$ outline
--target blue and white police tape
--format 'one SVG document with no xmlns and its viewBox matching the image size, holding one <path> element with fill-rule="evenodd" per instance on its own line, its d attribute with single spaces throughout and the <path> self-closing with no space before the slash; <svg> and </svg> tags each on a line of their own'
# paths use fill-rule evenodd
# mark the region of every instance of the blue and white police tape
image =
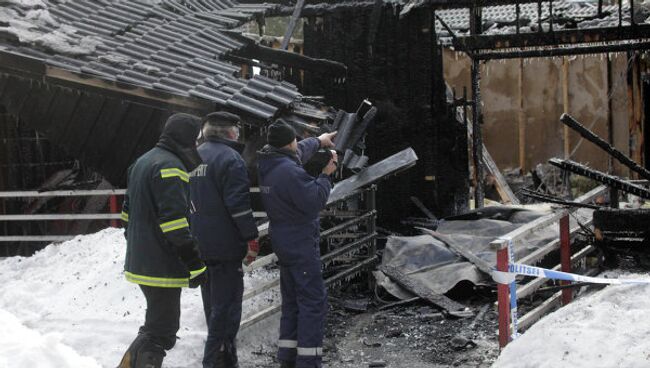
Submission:
<svg viewBox="0 0 650 368">
<path fill-rule="evenodd" d="M 650 279 L 604 278 L 593 277 L 552 270 L 539 267 L 525 265 L 512 262 L 512 256 L 510 256 L 510 262 L 507 272 L 492 270 L 492 277 L 496 283 L 509 285 L 510 297 L 511 340 L 515 340 L 519 335 L 518 330 L 517 300 L 516 291 L 516 276 L 518 275 L 559 280 L 597 284 L 621 285 L 628 284 L 650 284 Z"/>
<path fill-rule="evenodd" d="M 552 270 L 538 267 L 515 263 L 510 263 L 508 267 L 508 272 L 494 270 L 492 276 L 495 282 L 503 284 L 512 284 L 515 280 L 515 276 L 519 275 L 575 282 L 581 282 L 599 284 L 609 284 L 613 285 L 630 284 L 650 284 L 650 279 L 604 278 L 593 277 Z"/>
</svg>

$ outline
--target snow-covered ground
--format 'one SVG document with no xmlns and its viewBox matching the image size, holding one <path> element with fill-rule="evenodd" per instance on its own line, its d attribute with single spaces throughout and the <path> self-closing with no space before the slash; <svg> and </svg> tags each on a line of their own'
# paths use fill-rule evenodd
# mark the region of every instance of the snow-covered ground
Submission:
<svg viewBox="0 0 650 368">
<path fill-rule="evenodd" d="M 122 276 L 125 243 L 122 230 L 109 228 L 92 235 L 82 236 L 58 245 L 51 245 L 29 258 L 13 257 L 0 262 L 0 368 L 31 367 L 73 367 L 77 368 L 114 367 L 142 324 L 146 307 L 144 298 L 136 285 L 126 282 Z M 206 330 L 199 289 L 184 289 L 181 302 L 182 307 L 180 339 L 165 360 L 165 367 L 200 367 Z M 240 334 L 240 355 L 245 367 L 256 359 L 253 351 L 270 350 L 277 333 L 276 319 L 253 326 Z M 272 291 L 244 302 L 244 315 L 252 313 L 279 300 L 278 291 Z M 277 276 L 275 271 L 258 270 L 244 278 L 247 289 L 268 281 Z"/>
<path fill-rule="evenodd" d="M 614 285 L 579 299 L 540 320 L 521 336 L 504 349 L 493 368 L 540 368 L 544 367 L 599 368 L 633 368 L 650 367 L 650 341 L 648 335 L 650 328 L 650 285 Z M 627 278 L 650 278 L 647 274 L 645 275 L 622 275 Z"/>
</svg>

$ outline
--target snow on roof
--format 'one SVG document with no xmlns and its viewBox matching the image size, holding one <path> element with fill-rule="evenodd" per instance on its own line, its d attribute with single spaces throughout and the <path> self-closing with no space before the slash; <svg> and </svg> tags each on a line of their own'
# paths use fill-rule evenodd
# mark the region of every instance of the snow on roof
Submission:
<svg viewBox="0 0 650 368">
<path fill-rule="evenodd" d="M 155 95 L 156 91 L 178 96 L 205 100 L 218 106 L 246 114 L 255 121 L 265 122 L 301 104 L 303 98 L 294 85 L 258 76 L 250 80 L 240 78 L 242 65 L 225 60 L 227 54 L 251 45 L 254 41 L 242 36 L 236 28 L 249 21 L 273 11 L 279 5 L 265 4 L 240 4 L 235 0 L 154 1 L 132 0 L 102 0 L 98 1 L 80 0 L 13 0 L 1 2 L 0 10 L 0 51 L 39 60 L 45 64 L 77 74 L 119 83 L 129 89 L 129 85 L 143 88 Z M 322 113 L 317 103 L 299 107 L 309 118 L 322 119 Z"/>
<path fill-rule="evenodd" d="M 597 2 L 591 1 L 558 0 L 553 2 L 553 8 L 554 30 L 569 29 L 577 29 L 604 27 L 613 27 L 618 25 L 618 5 L 603 5 L 603 17 L 598 16 Z M 483 25 L 485 29 L 483 33 L 488 35 L 503 34 L 516 34 L 516 5 L 502 5 L 483 8 Z M 435 12 L 458 36 L 469 34 L 469 9 L 465 8 L 442 10 Z M 527 33 L 538 31 L 538 4 L 534 3 L 520 4 L 520 33 Z M 650 7 L 644 3 L 635 5 L 635 23 L 650 23 Z M 547 1 L 542 3 L 542 10 L 541 14 L 543 31 L 549 31 L 550 3 Z M 624 3 L 622 10 L 623 25 L 630 25 L 630 18 L 629 5 Z M 439 36 L 448 40 L 450 35 L 438 20 L 436 28 Z"/>
<path fill-rule="evenodd" d="M 650 302 L 650 284 L 638 285 L 612 285 L 605 289 L 583 297 L 545 317 L 505 348 L 492 368 L 522 368 L 526 367 L 545 368 L 570 367 L 575 368 L 648 367 L 650 344 L 647 340 L 647 326 L 648 306 Z M 631 278 L 650 278 L 648 274 L 638 275 L 624 274 L 619 277 Z M 618 277 L 617 273 L 611 273 L 607 276 Z"/>
<path fill-rule="evenodd" d="M 2 329 L 0 336 L 0 367 L 91 368 L 93 359 L 104 367 L 115 367 L 143 322 L 146 305 L 143 295 L 136 285 L 125 281 L 122 273 L 125 253 L 125 242 L 122 230 L 110 228 L 91 235 L 77 237 L 67 242 L 48 246 L 31 257 L 14 257 L 0 261 L 0 325 Z M 207 334 L 200 289 L 184 289 L 181 302 L 182 309 L 180 339 L 165 361 L 168 366 L 201 367 L 204 341 Z M 240 334 L 241 359 L 251 362 L 259 358 L 252 354 L 276 338 L 277 326 L 254 325 Z M 279 301 L 279 291 L 273 290 L 247 300 L 243 305 L 244 317 Z M 247 289 L 267 282 L 277 276 L 277 271 L 260 270 L 246 274 L 244 282 Z M 5 320 L 20 337 L 29 337 L 29 341 L 5 342 Z M 33 354 L 38 364 L 20 364 L 28 358 L 22 352 L 34 347 Z M 56 362 L 90 362 L 86 365 L 64 365 Z M 48 347 L 55 349 L 49 355 L 44 353 Z"/>
</svg>

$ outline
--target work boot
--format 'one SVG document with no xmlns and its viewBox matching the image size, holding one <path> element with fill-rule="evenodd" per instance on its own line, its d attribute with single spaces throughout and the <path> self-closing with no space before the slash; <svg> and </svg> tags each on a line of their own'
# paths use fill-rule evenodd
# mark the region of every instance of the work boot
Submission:
<svg viewBox="0 0 650 368">
<path fill-rule="evenodd" d="M 124 355 L 122 359 L 117 368 L 135 368 L 136 359 L 138 351 L 142 346 L 146 342 L 147 338 L 145 334 L 139 333 L 138 335 L 130 345 Z"/>
<path fill-rule="evenodd" d="M 294 361 L 280 361 L 280 368 L 295 368 L 296 366 L 296 362 Z"/>
<path fill-rule="evenodd" d="M 135 368 L 161 368 L 162 366 L 163 359 L 166 354 L 158 352 L 150 351 L 145 351 L 143 352 L 139 352 L 137 358 Z"/>
<path fill-rule="evenodd" d="M 229 368 L 239 368 L 238 360 L 237 351 L 236 345 L 233 343 L 231 344 L 227 344 L 226 346 L 226 350 L 228 354 L 229 362 Z"/>
<path fill-rule="evenodd" d="M 224 349 L 219 351 L 215 354 L 214 366 L 212 367 L 217 368 L 231 368 L 231 364 L 230 359 L 228 352 Z"/>
</svg>

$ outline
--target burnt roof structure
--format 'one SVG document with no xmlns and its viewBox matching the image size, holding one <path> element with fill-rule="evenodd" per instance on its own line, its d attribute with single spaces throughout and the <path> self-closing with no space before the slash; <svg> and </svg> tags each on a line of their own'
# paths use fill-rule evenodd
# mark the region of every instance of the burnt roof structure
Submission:
<svg viewBox="0 0 650 368">
<path fill-rule="evenodd" d="M 52 141 L 100 172 L 115 185 L 124 185 L 124 172 L 131 162 L 155 143 L 162 122 L 173 112 L 182 111 L 200 114 L 219 109 L 228 110 L 241 115 L 249 125 L 260 126 L 281 115 L 298 124 L 319 125 L 334 118 L 337 110 L 303 98 L 295 85 L 258 75 L 251 76 L 250 64 L 271 70 L 272 64 L 304 70 L 316 69 L 326 71 L 334 78 L 345 78 L 346 67 L 341 64 L 265 47 L 242 35 L 237 28 L 252 20 L 290 13 L 292 8 L 268 4 L 240 4 L 233 0 L 153 1 L 130 0 L 68 1 L 46 0 L 9 0 L 0 9 L 0 105 L 27 124 L 45 134 Z"/>
<path fill-rule="evenodd" d="M 450 38 L 454 48 L 467 54 L 472 60 L 472 120 L 477 123 L 473 124 L 473 158 L 476 178 L 475 199 L 478 207 L 482 206 L 484 198 L 482 156 L 480 69 L 480 63 L 491 60 L 562 56 L 619 52 L 644 51 L 650 49 L 650 10 L 645 3 L 628 0 L 625 4 L 620 0 L 613 6 L 605 5 L 603 0 L 594 1 L 490 0 L 412 0 L 403 7 L 402 14 L 421 6 L 430 9 L 434 13 L 436 24 L 434 28 L 442 33 L 437 38 Z"/>
</svg>

